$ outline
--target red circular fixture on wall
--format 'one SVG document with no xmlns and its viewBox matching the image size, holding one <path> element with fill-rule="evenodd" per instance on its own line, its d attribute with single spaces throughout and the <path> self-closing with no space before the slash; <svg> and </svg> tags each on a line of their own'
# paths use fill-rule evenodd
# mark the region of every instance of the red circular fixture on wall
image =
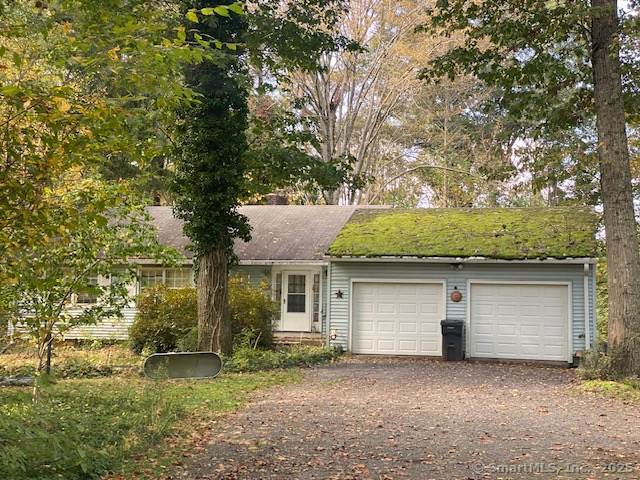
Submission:
<svg viewBox="0 0 640 480">
<path fill-rule="evenodd" d="M 452 301 L 456 303 L 460 302 L 462 299 L 462 293 L 456 288 L 458 287 L 454 287 L 454 289 L 451 294 L 450 296 L 451 300 Z"/>
</svg>

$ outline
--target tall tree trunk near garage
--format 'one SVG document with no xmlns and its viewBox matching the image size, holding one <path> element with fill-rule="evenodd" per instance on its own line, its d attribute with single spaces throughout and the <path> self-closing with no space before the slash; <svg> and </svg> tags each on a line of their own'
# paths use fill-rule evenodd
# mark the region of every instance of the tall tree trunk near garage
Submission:
<svg viewBox="0 0 640 480">
<path fill-rule="evenodd" d="M 220 246 L 208 252 L 200 258 L 197 283 L 198 337 L 198 350 L 220 352 L 227 354 L 231 352 L 231 341 L 230 322 L 227 299 L 228 277 L 228 264 L 229 260 L 227 251 L 224 246 Z"/>
<path fill-rule="evenodd" d="M 592 20 L 592 58 L 598 143 L 598 154 L 600 165 L 602 198 L 604 207 L 608 271 L 609 310 L 608 341 L 611 350 L 614 372 L 619 375 L 640 374 L 640 256 L 638 246 L 637 227 L 634 213 L 628 143 L 626 133 L 625 117 L 620 68 L 618 23 L 616 0 L 592 0 L 593 15 Z"/>
</svg>

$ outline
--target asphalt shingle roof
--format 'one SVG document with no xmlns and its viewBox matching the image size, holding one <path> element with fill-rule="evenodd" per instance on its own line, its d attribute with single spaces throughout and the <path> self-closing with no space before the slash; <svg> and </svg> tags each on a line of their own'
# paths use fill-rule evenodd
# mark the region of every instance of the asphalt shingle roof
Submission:
<svg viewBox="0 0 640 480">
<path fill-rule="evenodd" d="M 308 205 L 304 206 L 292 205 L 261 205 L 239 207 L 240 213 L 246 215 L 252 228 L 252 239 L 248 242 L 236 240 L 234 249 L 240 260 L 263 260 L 267 261 L 282 260 L 294 260 L 307 261 L 322 260 L 325 253 L 344 225 L 355 211 L 355 207 L 341 206 Z M 158 239 L 161 244 L 174 247 L 188 258 L 192 258 L 192 253 L 189 249 L 189 240 L 183 233 L 183 222 L 174 216 L 171 207 L 156 207 L 148 209 L 158 233 Z"/>
</svg>

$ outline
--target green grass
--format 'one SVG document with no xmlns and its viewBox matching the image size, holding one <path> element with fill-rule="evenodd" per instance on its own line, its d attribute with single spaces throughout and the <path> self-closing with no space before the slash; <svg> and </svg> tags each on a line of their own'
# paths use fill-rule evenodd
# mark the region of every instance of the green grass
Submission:
<svg viewBox="0 0 640 480">
<path fill-rule="evenodd" d="M 0 478 L 23 479 L 77 479 L 98 478 L 109 473 L 146 478 L 156 478 L 159 472 L 169 467 L 189 445 L 189 440 L 183 440 L 180 435 L 193 439 L 194 435 L 207 431 L 206 425 L 215 415 L 235 409 L 246 401 L 250 393 L 257 389 L 296 381 L 300 374 L 294 370 L 243 374 L 225 374 L 217 379 L 209 381 L 156 382 L 134 377 L 117 377 L 61 381 L 43 388 L 40 402 L 34 405 L 31 401 L 31 390 L 23 388 L 5 388 L 0 390 Z"/>
<path fill-rule="evenodd" d="M 375 209 L 358 211 L 345 226 L 329 249 L 329 254 L 336 257 L 347 256 L 377 257 L 382 256 L 454 257 L 467 257 L 478 256 L 501 259 L 588 257 L 595 256 L 597 217 L 592 211 L 584 208 L 559 208 L 424 209 Z"/>
<path fill-rule="evenodd" d="M 581 383 L 579 387 L 582 391 L 594 393 L 621 400 L 633 403 L 640 404 L 640 379 L 633 380 L 628 380 L 619 381 L 599 380 L 586 380 Z"/>
</svg>

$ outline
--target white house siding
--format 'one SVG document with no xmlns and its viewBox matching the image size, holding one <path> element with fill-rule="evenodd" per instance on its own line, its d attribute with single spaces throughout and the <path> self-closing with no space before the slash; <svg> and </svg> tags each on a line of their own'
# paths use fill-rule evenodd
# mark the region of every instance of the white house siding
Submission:
<svg viewBox="0 0 640 480">
<path fill-rule="evenodd" d="M 87 325 L 76 327 L 68 331 L 64 335 L 64 339 L 93 339 L 116 340 L 127 340 L 129 330 L 135 319 L 136 313 L 136 308 L 134 299 L 137 293 L 138 289 L 137 285 L 132 285 L 129 290 L 132 298 L 129 306 L 122 311 L 122 317 L 104 320 L 94 325 Z M 232 273 L 238 273 L 247 277 L 253 286 L 260 287 L 265 278 L 270 285 L 271 279 L 271 265 L 239 265 L 233 268 Z M 323 316 L 322 321 L 322 327 L 324 332 L 326 313 L 326 294 L 327 282 L 326 267 L 323 267 L 322 282 L 322 291 L 321 296 Z M 70 312 L 79 311 L 79 308 L 75 308 Z M 12 334 L 11 326 L 8 334 Z"/>
<path fill-rule="evenodd" d="M 523 281 L 544 281 L 571 282 L 571 312 L 573 353 L 585 348 L 584 295 L 584 264 L 509 264 L 505 263 L 483 264 L 462 264 L 462 269 L 449 263 L 437 264 L 401 262 L 369 262 L 341 261 L 337 260 L 331 263 L 330 330 L 336 334 L 336 339 L 331 341 L 332 345 L 348 348 L 349 315 L 350 283 L 351 279 L 432 280 L 444 280 L 446 285 L 446 317 L 451 319 L 467 320 L 468 280 Z M 589 303 L 591 334 L 593 340 L 595 329 L 595 303 L 594 286 L 595 266 L 591 265 L 589 271 Z M 455 287 L 462 293 L 462 300 L 457 303 L 451 301 L 450 296 Z M 337 291 L 342 291 L 342 298 L 337 297 Z"/>
<path fill-rule="evenodd" d="M 104 320 L 94 325 L 87 325 L 76 327 L 72 329 L 64 334 L 64 339 L 94 339 L 117 340 L 126 340 L 128 337 L 128 331 L 134 320 L 136 310 L 134 306 L 130 306 L 122 311 L 122 317 L 112 319 Z"/>
</svg>

